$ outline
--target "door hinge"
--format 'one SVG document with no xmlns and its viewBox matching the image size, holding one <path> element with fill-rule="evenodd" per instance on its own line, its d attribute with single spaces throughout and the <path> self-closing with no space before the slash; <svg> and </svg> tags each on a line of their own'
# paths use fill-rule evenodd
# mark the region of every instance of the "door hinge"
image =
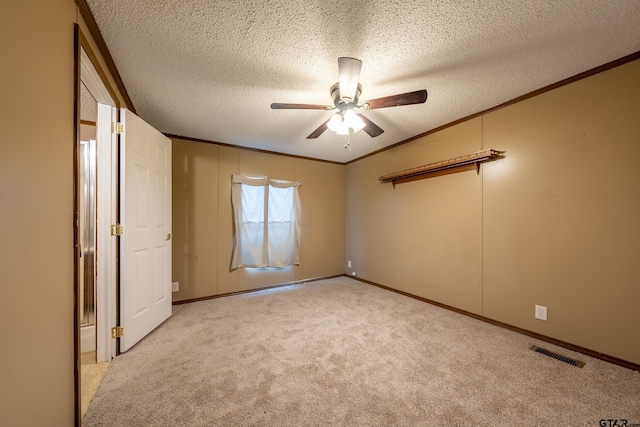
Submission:
<svg viewBox="0 0 640 427">
<path fill-rule="evenodd" d="M 111 334 L 112 338 L 119 338 L 123 336 L 124 332 L 124 331 L 123 327 L 119 326 L 116 326 L 111 328 Z"/>
<path fill-rule="evenodd" d="M 124 131 L 124 125 L 120 122 L 112 122 L 112 133 L 118 134 L 122 134 Z"/>
<path fill-rule="evenodd" d="M 114 224 L 116 225 L 111 225 L 111 236 L 119 236 L 123 234 L 124 233 L 124 229 L 122 225 L 118 224 Z"/>
</svg>

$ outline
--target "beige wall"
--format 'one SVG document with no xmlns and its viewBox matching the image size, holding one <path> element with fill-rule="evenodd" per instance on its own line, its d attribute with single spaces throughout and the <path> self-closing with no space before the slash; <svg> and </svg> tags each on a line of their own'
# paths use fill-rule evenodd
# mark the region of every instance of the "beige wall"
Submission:
<svg viewBox="0 0 640 427">
<path fill-rule="evenodd" d="M 96 138 L 96 130 L 97 130 L 96 126 L 82 124 L 80 127 L 80 139 L 83 141 L 95 140 Z"/>
<path fill-rule="evenodd" d="M 359 277 L 632 362 L 640 364 L 640 341 L 637 327 L 640 323 L 640 271 L 636 266 L 640 249 L 640 170 L 635 161 L 640 153 L 639 60 L 457 125 L 346 166 L 346 255 Z M 398 185 L 378 184 L 377 176 L 490 148 L 506 151 L 507 158 L 483 165 L 480 175 L 467 171 Z M 548 306 L 548 322 L 533 319 L 535 304 Z"/>
<path fill-rule="evenodd" d="M 4 347 L 0 354 L 0 425 L 59 426 L 73 425 L 75 416 L 74 365 L 74 266 L 73 213 L 74 181 L 74 23 L 78 24 L 103 69 L 106 67 L 73 0 L 22 0 L 0 2 L 0 44 L 4 59 L 0 91 L 3 95 L 1 118 L 5 131 L 0 158 L 0 195 L 3 199 L 0 220 L 5 225 L 0 245 L 3 291 L 0 300 L 0 319 L 4 326 Z M 116 90 L 115 94 L 121 105 L 123 97 Z M 112 87 L 116 87 L 113 78 L 106 73 Z"/>
<path fill-rule="evenodd" d="M 180 282 L 180 290 L 174 293 L 174 301 L 179 301 L 265 287 L 290 282 L 342 274 L 344 269 L 344 165 L 333 164 L 179 139 L 173 139 L 173 146 L 173 275 L 173 280 Z M 301 264 L 290 269 L 250 271 L 243 269 L 230 271 L 231 254 L 233 245 L 233 232 L 230 177 L 234 173 L 253 176 L 265 175 L 275 179 L 300 180 L 303 184 L 299 191 L 303 212 L 301 238 Z"/>
<path fill-rule="evenodd" d="M 640 270 L 636 267 L 640 256 L 640 170 L 636 161 L 640 156 L 640 82 L 640 60 L 625 65 L 487 115 L 484 119 L 484 145 L 506 150 L 508 158 L 485 167 L 484 174 L 484 315 L 492 318 L 640 364 L 640 310 Z M 549 322 L 536 321 L 532 316 L 534 303 L 549 307 Z"/>
<path fill-rule="evenodd" d="M 359 277 L 481 314 L 481 235 L 481 183 L 482 177 L 472 172 L 454 174 L 399 185 L 381 184 L 377 179 L 381 175 L 481 150 L 481 119 L 476 119 L 444 131 L 351 164 L 347 168 L 347 259 L 352 261 L 352 268 L 347 272 L 355 272 Z"/>
<path fill-rule="evenodd" d="M 0 193 L 2 200 L 0 219 L 3 229 L 0 245 L 0 260 L 2 275 L 2 296 L 0 300 L 0 322 L 3 326 L 3 345 L 0 354 L 0 426 L 30 426 L 73 425 L 74 414 L 73 237 L 73 204 L 74 90 L 73 84 L 75 3 L 71 0 L 22 0 L 0 2 L 0 40 L 3 62 L 0 89 L 2 96 L 2 153 L 0 157 Z"/>
</svg>

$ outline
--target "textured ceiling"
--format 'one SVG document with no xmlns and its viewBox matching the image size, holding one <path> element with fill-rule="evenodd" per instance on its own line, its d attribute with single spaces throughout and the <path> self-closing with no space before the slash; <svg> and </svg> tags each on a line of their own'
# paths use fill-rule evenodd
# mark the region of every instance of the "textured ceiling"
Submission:
<svg viewBox="0 0 640 427">
<path fill-rule="evenodd" d="M 510 100 L 527 93 L 640 50 L 640 1 L 636 0 L 499 0 L 495 1 L 421 0 L 305 0 L 222 1 L 200 0 L 87 0 L 139 116 L 163 132 L 213 141 L 335 161 L 345 162 Z M 363 87 L 361 101 L 425 88 L 430 93 L 426 103 L 363 112 L 386 132 L 374 139 L 362 131 L 352 137 L 351 151 L 344 149 L 344 137 L 328 131 L 313 141 L 305 138 L 333 113 L 320 110 L 270 110 L 271 102 L 332 105 L 329 87 L 338 80 L 337 57 L 350 56 L 363 60 L 360 82 Z"/>
</svg>

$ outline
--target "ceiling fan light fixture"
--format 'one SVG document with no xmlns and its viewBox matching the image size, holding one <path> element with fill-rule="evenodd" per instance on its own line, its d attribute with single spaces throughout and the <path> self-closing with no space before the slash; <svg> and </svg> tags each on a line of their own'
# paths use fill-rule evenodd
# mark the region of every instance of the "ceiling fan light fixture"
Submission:
<svg viewBox="0 0 640 427">
<path fill-rule="evenodd" d="M 336 114 L 332 116 L 327 124 L 327 127 L 331 130 L 337 133 L 339 132 L 344 125 L 342 117 L 340 113 L 336 113 Z"/>
<path fill-rule="evenodd" d="M 331 117 L 327 123 L 327 127 L 339 135 L 349 135 L 349 130 L 351 129 L 353 133 L 357 133 L 365 127 L 364 121 L 358 116 L 357 116 L 353 110 L 349 109 L 345 111 L 337 113 Z"/>
<path fill-rule="evenodd" d="M 353 129 L 353 132 L 356 133 L 363 129 L 365 125 L 364 121 L 358 116 L 355 113 L 351 108 L 344 113 L 344 121 L 345 127 Z"/>
</svg>

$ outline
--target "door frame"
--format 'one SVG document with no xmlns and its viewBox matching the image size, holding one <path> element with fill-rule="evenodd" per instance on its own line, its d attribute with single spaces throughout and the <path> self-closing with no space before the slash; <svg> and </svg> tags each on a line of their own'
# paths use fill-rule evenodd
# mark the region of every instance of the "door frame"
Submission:
<svg viewBox="0 0 640 427">
<path fill-rule="evenodd" d="M 109 88 L 109 83 L 103 79 L 104 73 L 87 40 L 82 33 L 79 26 L 75 23 L 75 94 L 74 110 L 75 134 L 74 167 L 74 318 L 75 414 L 75 425 L 81 425 L 81 364 L 80 327 L 79 316 L 80 312 L 77 268 L 79 268 L 76 261 L 79 247 L 78 219 L 79 199 L 78 189 L 79 181 L 78 157 L 80 141 L 80 85 L 84 84 L 98 103 L 98 116 L 96 126 L 97 154 L 97 219 L 96 224 L 97 238 L 96 265 L 96 352 L 97 362 L 112 360 L 116 355 L 116 340 L 111 338 L 111 328 L 116 325 L 117 315 L 117 305 L 116 292 L 118 273 L 116 237 L 111 236 L 111 224 L 116 224 L 117 202 L 118 153 L 116 136 L 111 132 L 111 123 L 115 121 L 119 105 Z"/>
<path fill-rule="evenodd" d="M 81 80 L 98 103 L 98 117 L 96 125 L 97 155 L 98 166 L 97 171 L 97 239 L 96 264 L 97 268 L 96 289 L 96 354 L 98 362 L 108 361 L 116 355 L 115 346 L 110 334 L 111 327 L 115 325 L 116 302 L 115 297 L 115 280 L 117 271 L 115 243 L 115 237 L 111 236 L 111 224 L 115 224 L 116 200 L 117 156 L 115 136 L 111 131 L 111 124 L 115 119 L 115 104 L 87 53 L 85 48 L 81 45 Z"/>
</svg>

